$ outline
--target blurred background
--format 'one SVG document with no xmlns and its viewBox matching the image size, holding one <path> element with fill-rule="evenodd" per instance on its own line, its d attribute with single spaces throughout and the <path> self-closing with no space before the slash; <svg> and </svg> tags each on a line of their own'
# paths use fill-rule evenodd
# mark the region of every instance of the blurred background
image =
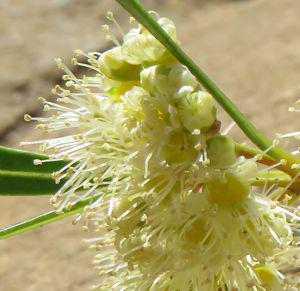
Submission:
<svg viewBox="0 0 300 291">
<path fill-rule="evenodd" d="M 300 74 L 300 1 L 289 0 L 146 0 L 141 2 L 150 10 L 156 10 L 160 15 L 172 18 L 177 25 L 179 38 L 183 47 L 208 74 L 234 101 L 247 116 L 272 139 L 276 132 L 286 132 L 300 127 L 299 117 L 286 111 L 299 96 Z M 37 100 L 38 96 L 48 96 L 53 85 L 60 81 L 60 73 L 53 61 L 55 57 L 60 57 L 68 64 L 73 54 L 73 50 L 79 48 L 85 51 L 103 50 L 109 46 L 101 29 L 107 11 L 113 11 L 116 17 L 124 28 L 128 26 L 128 16 L 113 0 L 0 0 L 0 145 L 19 147 L 20 141 L 39 139 L 43 135 L 34 129 L 34 124 L 24 124 L 23 114 L 42 115 L 41 105 Z M 0 291 L 24 290 L 29 291 L 87 290 L 97 279 L 91 263 L 94 252 L 88 250 L 82 239 L 90 235 L 81 232 L 79 226 L 72 226 L 70 218 L 65 220 L 0 242 Z M 0 197 L 0 228 L 51 209 L 47 197 L 32 198 Z M 232 134 L 241 141 L 246 140 L 237 129 Z M 229 124 L 230 119 L 220 111 L 224 125 Z"/>
</svg>

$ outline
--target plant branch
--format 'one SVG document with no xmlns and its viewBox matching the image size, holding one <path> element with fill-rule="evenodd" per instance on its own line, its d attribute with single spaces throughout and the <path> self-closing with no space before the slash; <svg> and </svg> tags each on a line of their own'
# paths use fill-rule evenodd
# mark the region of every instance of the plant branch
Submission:
<svg viewBox="0 0 300 291">
<path fill-rule="evenodd" d="M 236 153 L 239 156 L 243 156 L 248 159 L 252 158 L 262 153 L 261 150 L 254 148 L 248 146 L 243 144 L 235 143 L 235 147 Z M 269 166 L 271 166 L 277 163 L 274 159 L 267 154 L 263 154 L 261 158 L 256 162 Z M 293 170 L 289 167 L 286 165 L 282 165 L 282 164 L 276 167 L 276 168 L 288 174 L 293 176 Z"/>
</svg>

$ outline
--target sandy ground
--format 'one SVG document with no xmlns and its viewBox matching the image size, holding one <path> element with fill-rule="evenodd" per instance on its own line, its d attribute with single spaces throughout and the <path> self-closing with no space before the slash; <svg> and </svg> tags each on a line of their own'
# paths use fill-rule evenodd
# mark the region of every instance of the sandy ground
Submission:
<svg viewBox="0 0 300 291">
<path fill-rule="evenodd" d="M 300 82 L 300 22 L 299 17 L 300 1 L 290 0 L 208 1 L 150 1 L 144 1 L 149 9 L 155 9 L 163 15 L 171 16 L 177 24 L 182 45 L 185 49 L 238 105 L 241 109 L 255 124 L 272 138 L 276 132 L 284 132 L 299 127 L 299 122 L 293 114 L 287 113 L 287 109 L 300 95 L 298 89 Z M 17 146 L 21 140 L 30 140 L 41 136 L 32 127 L 21 122 L 24 112 L 40 113 L 40 106 L 36 101 L 36 96 L 47 96 L 52 85 L 59 81 L 59 71 L 54 67 L 53 59 L 58 56 L 68 60 L 72 53 L 73 49 L 80 48 L 84 50 L 101 50 L 107 46 L 100 25 L 104 23 L 105 13 L 108 9 L 114 11 L 121 23 L 127 25 L 126 15 L 113 1 L 81 0 L 55 0 L 42 2 L 37 0 L 0 0 L 0 131 L 1 145 Z M 72 218 L 0 242 L 0 291 L 28 290 L 33 291 L 87 290 L 97 280 L 91 262 L 93 253 L 80 241 L 89 235 L 81 232 L 79 227 L 71 225 Z M 0 227 L 10 224 L 50 209 L 47 197 L 37 198 L 2 197 L 0 204 L 1 219 Z M 242 140 L 244 139 L 237 129 L 232 133 Z M 225 125 L 230 121 L 225 114 L 221 113 Z"/>
</svg>

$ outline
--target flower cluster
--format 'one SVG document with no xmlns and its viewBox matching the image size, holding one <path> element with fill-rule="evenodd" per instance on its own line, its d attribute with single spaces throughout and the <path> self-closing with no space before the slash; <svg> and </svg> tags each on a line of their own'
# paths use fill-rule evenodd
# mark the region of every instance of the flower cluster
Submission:
<svg viewBox="0 0 300 291">
<path fill-rule="evenodd" d="M 281 204 L 281 195 L 267 193 L 267 189 L 260 191 L 251 184 L 259 177 L 260 171 L 257 166 L 258 156 L 251 159 L 237 156 L 234 142 L 220 131 L 220 123 L 216 118 L 216 110 L 211 95 L 205 91 L 187 69 L 176 61 L 162 45 L 142 26 L 138 25 L 125 34 L 120 44 L 112 34 L 108 37 L 116 43 L 115 47 L 103 53 L 94 52 L 86 54 L 78 50 L 75 54 L 87 56 L 87 63 L 80 63 L 76 57 L 71 63 L 87 67 L 95 73 L 89 76 L 77 77 L 58 58 L 57 65 L 64 70 L 65 89 L 57 85 L 52 92 L 58 95 L 57 103 L 44 100 L 44 111 L 54 111 L 52 116 L 39 118 L 25 117 L 40 122 L 37 127 L 49 132 L 68 129 L 68 135 L 40 141 L 41 149 L 50 153 L 49 161 L 64 159 L 69 163 L 58 172 L 53 173 L 53 178 L 58 182 L 66 178 L 66 182 L 51 200 L 59 212 L 82 199 L 100 193 L 99 199 L 87 207 L 82 215 L 96 228 L 97 237 L 90 239 L 91 245 L 99 251 L 94 260 L 100 276 L 99 290 L 216 290 L 228 288 L 232 290 L 300 290 L 297 278 L 285 276 L 285 269 L 299 266 L 299 249 L 292 233 L 299 223 L 298 211 L 291 206 Z M 158 23 L 177 42 L 176 30 L 172 21 L 166 18 L 158 18 Z M 107 17 L 115 22 L 111 12 Z M 46 161 L 36 161 L 37 165 Z"/>
</svg>

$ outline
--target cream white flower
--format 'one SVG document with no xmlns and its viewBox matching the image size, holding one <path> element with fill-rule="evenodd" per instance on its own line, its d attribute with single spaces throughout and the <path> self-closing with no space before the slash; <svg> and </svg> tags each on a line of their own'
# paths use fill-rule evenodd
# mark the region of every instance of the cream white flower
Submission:
<svg viewBox="0 0 300 291">
<path fill-rule="evenodd" d="M 140 75 L 142 87 L 152 94 L 159 94 L 163 95 L 168 98 L 169 97 L 175 98 L 179 95 L 180 98 L 180 91 L 184 87 L 186 93 L 188 89 L 190 94 L 200 88 L 199 84 L 195 78 L 187 69 L 187 68 L 179 64 L 173 64 L 169 65 L 154 65 L 149 67 L 142 70 Z"/>
<path fill-rule="evenodd" d="M 292 254 L 298 263 L 297 247 L 292 233 L 300 221 L 293 207 L 281 206 L 250 185 L 259 173 L 256 165 L 257 157 L 250 160 L 236 156 L 234 142 L 219 132 L 219 123 L 216 119 L 216 111 L 211 95 L 204 91 L 185 67 L 177 63 L 154 37 L 142 27 L 138 26 L 125 35 L 122 44 L 102 54 L 76 52 L 87 57 L 88 64 L 78 63 L 76 57 L 72 62 L 93 69 L 93 74 L 78 79 L 58 58 L 57 64 L 65 73 L 66 88 L 56 86 L 52 92 L 58 95 L 57 103 L 44 101 L 45 111 L 53 112 L 53 116 L 38 118 L 25 117 L 39 121 L 38 127 L 48 132 L 69 130 L 70 134 L 39 141 L 43 150 L 50 152 L 50 161 L 64 159 L 69 161 L 68 165 L 52 175 L 58 182 L 63 179 L 67 180 L 51 200 L 58 212 L 84 198 L 100 193 L 100 198 L 85 209 L 84 215 L 97 230 L 97 237 L 90 240 L 91 246 L 99 251 L 94 262 L 99 271 L 100 278 L 99 290 L 193 290 L 209 291 L 227 287 L 231 290 L 298 290 L 298 282 L 286 279 L 279 266 L 286 265 L 285 259 L 278 260 L 281 254 Z M 171 21 L 161 17 L 158 21 L 172 38 L 176 39 L 175 26 Z"/>
<path fill-rule="evenodd" d="M 123 40 L 122 51 L 124 55 L 125 59 L 128 63 L 137 65 L 144 63 L 154 63 L 167 62 L 172 59 L 172 57 L 161 43 L 141 25 L 136 28 L 132 29 L 125 35 Z M 176 29 L 174 23 L 170 19 L 166 18 L 159 18 L 158 22 L 161 26 L 169 35 L 172 39 L 176 41 Z"/>
</svg>

